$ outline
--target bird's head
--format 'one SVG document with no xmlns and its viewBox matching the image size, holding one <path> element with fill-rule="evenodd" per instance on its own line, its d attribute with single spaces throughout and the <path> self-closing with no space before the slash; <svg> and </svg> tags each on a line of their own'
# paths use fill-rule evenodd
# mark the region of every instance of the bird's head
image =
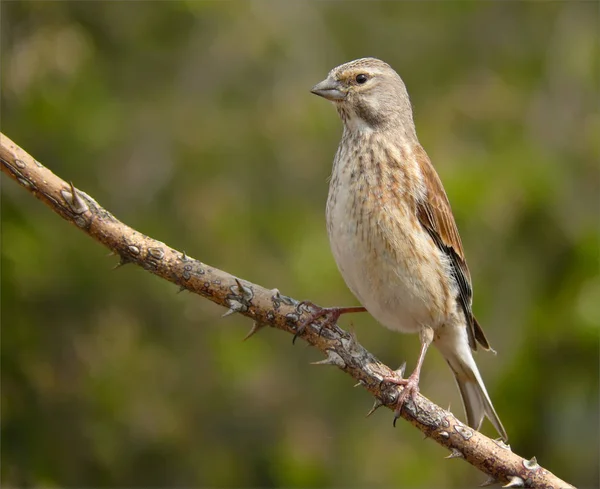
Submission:
<svg viewBox="0 0 600 489">
<path fill-rule="evenodd" d="M 360 131 L 379 130 L 391 126 L 396 127 L 408 125 L 412 127 L 412 110 L 406 88 L 401 78 L 387 63 L 375 58 L 362 58 L 341 65 L 330 71 L 326 79 L 314 86 L 311 92 L 327 99 L 335 104 L 339 114 L 348 129 Z"/>
</svg>

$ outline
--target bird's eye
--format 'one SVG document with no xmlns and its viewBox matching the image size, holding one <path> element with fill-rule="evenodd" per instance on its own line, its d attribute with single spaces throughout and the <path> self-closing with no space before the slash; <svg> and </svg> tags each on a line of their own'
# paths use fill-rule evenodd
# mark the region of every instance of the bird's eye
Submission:
<svg viewBox="0 0 600 489">
<path fill-rule="evenodd" d="M 363 84 L 368 80 L 368 76 L 365 74 L 361 74 L 363 73 L 359 74 L 358 74 L 355 79 L 358 84 Z"/>
</svg>

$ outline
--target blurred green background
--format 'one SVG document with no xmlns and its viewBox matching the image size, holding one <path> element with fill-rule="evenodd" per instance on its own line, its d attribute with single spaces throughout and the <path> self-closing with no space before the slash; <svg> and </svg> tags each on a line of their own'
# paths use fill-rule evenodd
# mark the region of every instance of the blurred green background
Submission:
<svg viewBox="0 0 600 489">
<path fill-rule="evenodd" d="M 127 224 L 212 265 L 285 294 L 327 305 L 357 304 L 340 277 L 329 250 L 324 221 L 327 180 L 342 128 L 333 106 L 308 92 L 332 67 L 357 57 L 374 56 L 387 60 L 404 78 L 413 102 L 418 134 L 445 183 L 463 239 L 475 287 L 474 310 L 498 355 L 479 353 L 476 359 L 514 448 L 579 487 L 598 485 L 600 279 L 598 265 L 600 117 L 598 112 L 599 4 L 592 2 L 143 2 L 3 2 L 1 23 L 2 131 L 57 174 L 87 192 Z M 448 453 L 404 422 L 392 430 L 392 413 L 382 410 L 365 420 L 372 399 L 336 369 L 308 366 L 321 355 L 277 331 L 265 330 L 248 342 L 240 341 L 252 323 L 241 316 L 220 319 L 223 309 L 132 266 L 110 271 L 117 259 L 5 177 L 2 181 L 2 455 L 2 487 L 463 487 L 479 485 L 486 477 L 464 462 L 442 459 Z M 342 319 L 368 349 L 393 367 L 406 360 L 412 370 L 418 351 L 418 338 L 389 332 L 365 315 Z M 424 395 L 464 417 L 452 375 L 437 351 L 430 351 L 420 384 Z"/>
</svg>

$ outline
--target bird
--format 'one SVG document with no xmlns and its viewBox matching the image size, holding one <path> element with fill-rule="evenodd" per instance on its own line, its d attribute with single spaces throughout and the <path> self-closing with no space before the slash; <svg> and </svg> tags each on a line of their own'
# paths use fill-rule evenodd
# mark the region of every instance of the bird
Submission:
<svg viewBox="0 0 600 489">
<path fill-rule="evenodd" d="M 389 377 L 390 382 L 404 386 L 397 400 L 394 423 L 408 398 L 414 400 L 419 390 L 420 371 L 428 348 L 432 344 L 440 351 L 453 373 L 462 399 L 468 425 L 479 431 L 485 416 L 489 419 L 503 440 L 507 442 L 508 436 L 493 406 L 473 356 L 478 346 L 493 351 L 472 311 L 472 285 L 463 247 L 449 201 L 439 176 L 417 137 L 411 102 L 404 81 L 389 64 L 376 58 L 369 57 L 350 61 L 332 69 L 324 80 L 314 86 L 311 92 L 333 103 L 343 124 L 343 133 L 333 162 L 326 207 L 327 230 L 332 252 L 338 268 L 348 287 L 362 305 L 358 307 L 317 308 L 299 327 L 299 332 L 318 317 L 326 315 L 326 321 L 335 323 L 341 314 L 366 311 L 385 327 L 402 333 L 418 333 L 420 340 L 420 352 L 415 368 L 408 378 Z"/>
</svg>

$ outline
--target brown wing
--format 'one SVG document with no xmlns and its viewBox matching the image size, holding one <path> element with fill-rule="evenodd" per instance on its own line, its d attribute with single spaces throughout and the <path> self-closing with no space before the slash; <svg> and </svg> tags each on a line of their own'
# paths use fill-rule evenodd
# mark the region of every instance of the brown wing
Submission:
<svg viewBox="0 0 600 489">
<path fill-rule="evenodd" d="M 427 190 L 427 195 L 425 199 L 417 202 L 417 215 L 421 225 L 425 228 L 440 250 L 448 256 L 452 267 L 452 273 L 459 289 L 459 295 L 457 299 L 466 317 L 469 342 L 471 348 L 475 351 L 478 343 L 486 350 L 491 348 L 481 328 L 472 313 L 472 291 L 470 274 L 465 259 L 462 244 L 451 209 L 447 196 L 441 182 L 426 153 L 421 147 L 417 146 L 415 153 L 420 165 Z"/>
</svg>

